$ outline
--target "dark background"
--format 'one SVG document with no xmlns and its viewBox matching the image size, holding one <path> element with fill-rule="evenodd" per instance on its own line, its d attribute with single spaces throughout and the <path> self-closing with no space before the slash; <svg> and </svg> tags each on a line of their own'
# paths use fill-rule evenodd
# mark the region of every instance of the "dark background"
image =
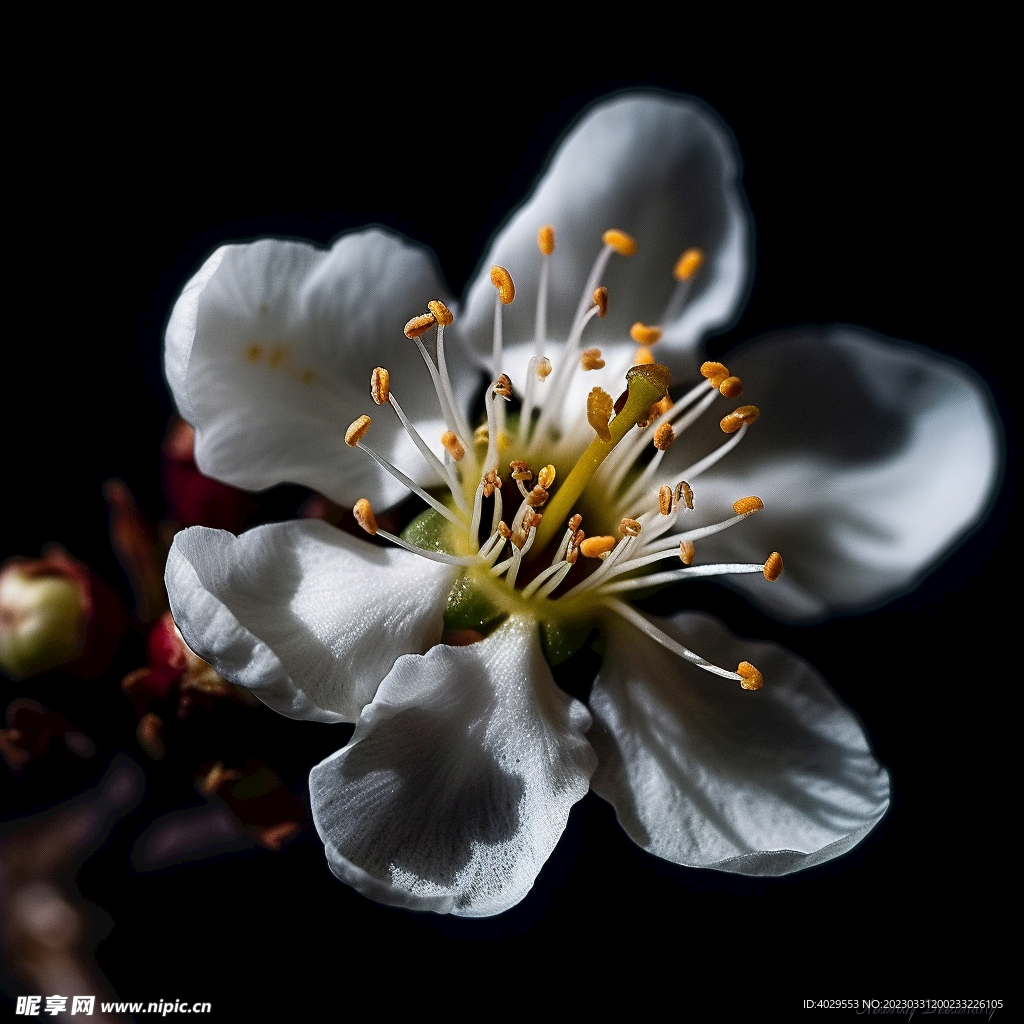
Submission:
<svg viewBox="0 0 1024 1024">
<path fill-rule="evenodd" d="M 124 478 L 154 521 L 164 514 L 156 456 L 171 407 L 160 372 L 161 333 L 178 290 L 216 245 L 274 233 L 327 243 L 350 227 L 381 223 L 433 248 L 455 294 L 462 293 L 492 233 L 527 190 L 560 134 L 591 101 L 617 88 L 645 84 L 698 95 L 719 112 L 737 136 L 756 233 L 756 269 L 749 303 L 735 327 L 710 342 L 713 354 L 767 330 L 813 322 L 846 322 L 931 347 L 966 362 L 987 384 L 1008 432 L 1013 430 L 1005 378 L 997 374 L 998 302 L 1008 280 L 995 263 L 989 233 L 1000 221 L 1000 135 L 988 80 L 958 73 L 956 60 L 913 37 L 821 54 L 794 47 L 703 51 L 692 43 L 669 57 L 574 55 L 518 39 L 469 55 L 436 48 L 429 35 L 406 50 L 382 50 L 373 73 L 346 71 L 346 46 L 318 70 L 270 61 L 274 40 L 221 68 L 212 54 L 191 53 L 175 63 L 88 66 L 54 108 L 21 111 L 17 192 L 9 242 L 20 255 L 5 301 L 14 321 L 4 345 L 4 510 L 1 554 L 37 554 L 42 543 L 57 539 L 127 595 L 126 583 L 107 547 L 103 479 Z M 667 993 L 680 1014 L 699 1005 L 792 1008 L 808 997 L 1006 998 L 1006 959 L 996 934 L 1013 865 L 1008 858 L 1007 691 L 1015 686 L 1001 598 L 994 595 L 1011 500 L 1008 484 L 987 521 L 914 591 L 870 614 L 806 628 L 781 627 L 709 584 L 697 599 L 740 635 L 777 640 L 813 662 L 860 716 L 895 785 L 892 809 L 872 835 L 847 857 L 788 879 L 764 880 L 678 868 L 640 852 L 619 829 L 610 808 L 592 795 L 574 809 L 565 835 L 524 903 L 496 919 L 467 921 L 379 908 L 332 879 L 313 828 L 277 855 L 256 850 L 159 874 L 137 875 L 128 863 L 132 839 L 159 813 L 201 803 L 185 773 L 153 772 L 145 802 L 83 868 L 78 885 L 115 923 L 96 954 L 103 970 L 124 998 L 195 998 L 260 1019 L 271 1007 L 344 1009 L 354 987 L 390 1006 L 411 999 L 483 1014 L 491 1005 L 539 1009 L 542 979 L 583 1003 L 621 989 L 639 1014 Z M 300 795 L 308 768 L 344 743 L 342 728 L 291 722 L 264 710 L 254 715 L 251 735 L 230 740 L 273 764 Z M 133 717 L 114 682 L 55 684 L 41 697 L 105 724 L 101 761 L 119 747 L 145 763 L 131 736 Z M 59 801 L 89 780 L 49 774 L 34 789 L 5 784 L 16 811 Z M 4 685 L 10 697 L 35 694 L 34 684 Z"/>
</svg>

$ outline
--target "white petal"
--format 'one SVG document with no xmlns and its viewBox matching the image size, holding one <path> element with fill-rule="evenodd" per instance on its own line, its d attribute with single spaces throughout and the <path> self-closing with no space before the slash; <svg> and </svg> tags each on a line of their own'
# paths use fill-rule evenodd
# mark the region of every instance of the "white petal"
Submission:
<svg viewBox="0 0 1024 1024">
<path fill-rule="evenodd" d="M 739 403 L 755 403 L 763 413 L 736 450 L 692 485 L 700 512 L 711 519 L 724 518 L 733 499 L 753 493 L 764 499 L 766 509 L 726 532 L 697 544 L 697 561 L 762 561 L 772 549 L 782 552 L 786 569 L 779 581 L 769 585 L 759 576 L 727 577 L 727 581 L 775 616 L 802 621 L 873 606 L 909 588 L 986 512 L 1001 473 L 1001 433 L 986 389 L 965 367 L 919 347 L 884 339 L 855 328 L 836 326 L 768 336 L 728 357 L 729 369 L 744 379 L 744 397 L 723 405 L 711 421 Z M 670 449 L 675 471 L 683 469 L 684 445 Z M 726 438 L 714 426 L 703 438 L 709 446 Z"/>
<path fill-rule="evenodd" d="M 426 650 L 440 638 L 445 600 L 457 570 L 400 550 L 377 547 L 351 537 L 321 521 L 304 520 L 259 527 L 236 538 L 225 531 L 196 527 L 176 535 L 167 563 L 166 582 L 173 616 L 189 647 L 230 680 L 247 687 L 273 709 L 289 717 L 329 722 L 355 721 L 400 655 Z"/>
<path fill-rule="evenodd" d="M 488 274 L 493 263 L 507 267 L 516 284 L 516 299 L 505 311 L 508 342 L 532 340 L 540 261 L 536 232 L 542 224 L 554 225 L 556 241 L 549 294 L 549 338 L 565 338 L 605 230 L 616 227 L 633 235 L 640 246 L 633 258 L 613 256 L 603 280 L 610 292 L 610 314 L 587 329 L 590 344 L 629 340 L 629 327 L 636 321 L 659 323 L 675 285 L 673 269 L 682 251 L 695 246 L 705 250 L 706 264 L 694 280 L 688 303 L 679 317 L 666 325 L 657 356 L 671 367 L 693 369 L 695 346 L 705 334 L 732 321 L 746 293 L 749 267 L 749 215 L 738 185 L 740 166 L 733 138 L 726 127 L 699 101 L 657 94 L 631 95 L 598 104 L 565 138 L 533 195 L 496 237 L 469 297 L 463 327 L 480 353 L 490 352 L 494 293 Z"/>
<path fill-rule="evenodd" d="M 512 618 L 490 637 L 466 648 L 434 647 L 425 657 L 402 657 L 365 710 L 349 745 L 317 766 L 309 777 L 314 815 L 333 873 L 371 898 L 392 905 L 472 917 L 499 914 L 524 898 L 563 831 L 571 806 L 585 794 L 596 759 L 583 734 L 591 721 L 586 709 L 555 686 L 539 647 L 535 622 Z"/>
<path fill-rule="evenodd" d="M 366 442 L 416 479 L 431 481 L 430 472 L 390 409 L 375 407 L 368 392 L 372 370 L 378 365 L 388 367 L 396 397 L 410 417 L 423 425 L 426 438 L 438 446 L 444 427 L 429 375 L 402 328 L 409 318 L 425 311 L 427 301 L 448 296 L 429 253 L 377 228 L 340 237 L 329 251 L 299 242 L 270 239 L 220 248 L 185 288 L 174 309 L 167 332 L 165 368 L 179 411 L 196 429 L 196 460 L 203 472 L 224 482 L 255 491 L 283 482 L 306 484 L 344 505 L 366 496 L 377 504 L 393 504 L 408 492 L 362 453 L 345 447 L 344 431 L 359 414 L 370 413 L 374 423 Z M 467 372 L 458 376 L 460 400 L 468 404 L 475 377 Z M 473 361 L 452 348 L 449 363 Z"/>
<path fill-rule="evenodd" d="M 754 875 L 780 875 L 810 867 L 845 853 L 864 838 L 885 813 L 889 800 L 888 775 L 873 757 L 858 721 L 809 665 L 777 645 L 736 639 L 711 617 L 690 613 L 657 623 L 666 632 L 711 661 L 732 669 L 743 659 L 753 663 L 764 673 L 764 689 L 752 693 L 690 665 L 621 621 L 611 625 L 607 653 L 590 698 L 594 726 L 589 735 L 600 760 L 591 788 L 614 805 L 621 825 L 639 846 L 674 863 Z"/>
</svg>

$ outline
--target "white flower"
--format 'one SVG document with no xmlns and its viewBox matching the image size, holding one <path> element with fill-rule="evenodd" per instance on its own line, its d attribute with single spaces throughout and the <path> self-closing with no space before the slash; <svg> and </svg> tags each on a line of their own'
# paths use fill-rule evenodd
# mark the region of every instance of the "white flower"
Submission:
<svg viewBox="0 0 1024 1024">
<path fill-rule="evenodd" d="M 888 807 L 888 782 L 856 720 L 808 665 L 774 645 L 739 640 L 698 612 L 656 621 L 623 603 L 640 585 L 717 573 L 777 616 L 804 621 L 874 604 L 908 587 L 981 514 L 996 480 L 997 435 L 984 393 L 962 369 L 918 349 L 841 327 L 774 337 L 739 351 L 726 370 L 697 375 L 699 339 L 734 316 L 747 284 L 748 225 L 730 137 L 704 108 L 682 99 L 634 95 L 598 106 L 567 138 L 537 190 L 500 233 L 462 312 L 446 327 L 451 302 L 426 253 L 378 229 L 343 237 L 327 253 L 300 243 L 265 241 L 219 249 L 183 291 L 168 326 L 167 373 L 179 410 L 197 430 L 197 462 L 210 475 L 247 489 L 298 481 L 355 508 L 363 527 L 377 532 L 371 505 L 388 506 L 408 495 L 404 481 L 380 468 L 389 461 L 445 500 L 404 535 L 416 550 L 372 545 L 316 521 L 289 522 L 235 536 L 201 528 L 177 535 L 166 578 L 176 621 L 193 650 L 283 714 L 323 722 L 357 722 L 351 741 L 310 775 L 314 815 L 336 875 L 385 903 L 470 916 L 497 914 L 523 899 L 588 785 L 613 803 L 624 829 L 644 848 L 675 863 L 755 874 L 784 874 L 840 855 L 864 837 Z M 609 424 L 609 408 L 638 352 L 629 325 L 659 323 L 658 363 L 698 381 L 661 419 L 675 421 L 675 442 L 648 462 L 637 461 L 661 421 L 635 429 L 664 390 L 661 369 L 631 369 L 628 402 Z M 606 654 L 586 707 L 556 687 L 549 666 L 586 640 L 591 625 L 601 626 Z M 444 340 L 422 363 L 400 328 L 417 315 Z M 725 435 L 716 424 L 733 409 L 731 376 L 741 376 L 763 417 L 742 412 Z M 488 437 L 475 442 L 467 410 L 485 378 Z M 505 421 L 503 372 L 535 415 Z M 376 400 L 395 398 L 415 430 L 404 430 L 397 409 L 376 409 L 366 430 L 370 375 Z M 591 551 L 567 521 L 578 511 L 593 547 L 612 549 L 588 576 Z M 440 643 L 445 626 L 484 635 L 465 647 Z M 599 283 L 611 297 L 606 318 L 588 308 Z M 512 482 L 509 462 L 527 462 L 533 479 Z M 786 573 L 777 577 L 776 547 L 786 552 Z M 557 249 L 550 248 L 541 226 L 554 225 Z"/>
</svg>

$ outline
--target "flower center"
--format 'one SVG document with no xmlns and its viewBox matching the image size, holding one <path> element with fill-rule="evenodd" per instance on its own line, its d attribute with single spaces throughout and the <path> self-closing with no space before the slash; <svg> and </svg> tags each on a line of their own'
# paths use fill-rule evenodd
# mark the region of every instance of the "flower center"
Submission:
<svg viewBox="0 0 1024 1024">
<path fill-rule="evenodd" d="M 762 563 L 693 565 L 696 540 L 726 529 L 764 507 L 759 497 L 744 497 L 734 503 L 731 516 L 700 529 L 679 529 L 694 506 L 691 482 L 736 446 L 759 414 L 756 406 L 742 406 L 727 414 L 719 424 L 729 439 L 688 468 L 673 482 L 663 482 L 662 459 L 674 441 L 722 396 L 736 398 L 743 386 L 720 362 L 702 365 L 703 382 L 674 402 L 669 396 L 670 374 L 650 353 L 662 334 L 658 328 L 635 323 L 630 334 L 638 347 L 629 367 L 620 369 L 627 387 L 615 400 L 602 386 L 593 387 L 576 416 L 565 416 L 576 375 L 606 367 L 600 349 L 580 350 L 587 325 L 607 312 L 608 292 L 599 282 L 611 255 L 632 256 L 637 242 L 620 230 L 607 231 L 587 282 L 569 335 L 553 365 L 546 335 L 547 282 L 555 232 L 547 225 L 537 233 L 541 260 L 534 344 L 518 414 L 509 412 L 513 382 L 504 371 L 502 308 L 515 299 L 514 282 L 505 267 L 491 268 L 495 297 L 492 380 L 485 393 L 486 421 L 472 432 L 455 399 L 444 351 L 444 331 L 454 317 L 440 300 L 405 325 L 405 334 L 418 348 L 433 381 L 446 426 L 439 456 L 408 419 L 391 389 L 389 371 L 377 366 L 371 377 L 371 396 L 378 406 L 390 404 L 419 451 L 448 489 L 447 499 L 428 492 L 366 444 L 371 418 L 361 415 L 348 429 L 345 442 L 362 450 L 430 506 L 399 537 L 380 529 L 367 499 L 355 503 L 354 515 L 363 528 L 422 556 L 463 569 L 449 596 L 445 619 L 448 629 L 487 631 L 509 614 L 529 615 L 541 623 L 549 661 L 563 661 L 585 637 L 599 614 L 617 613 L 685 659 L 752 690 L 761 687 L 761 675 L 744 661 L 734 672 L 712 664 L 664 634 L 617 595 L 710 575 L 760 572 L 771 582 L 782 572 L 782 557 L 775 551 Z M 678 315 L 703 258 L 698 250 L 688 250 L 675 265 L 676 289 L 665 315 Z M 436 327 L 436 358 L 432 358 L 420 338 Z M 676 566 L 656 572 L 658 562 Z"/>
</svg>

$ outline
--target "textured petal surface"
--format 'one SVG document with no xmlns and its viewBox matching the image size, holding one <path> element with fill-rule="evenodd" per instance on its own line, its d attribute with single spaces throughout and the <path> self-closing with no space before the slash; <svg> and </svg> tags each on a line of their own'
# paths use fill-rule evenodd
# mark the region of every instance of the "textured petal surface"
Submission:
<svg viewBox="0 0 1024 1024">
<path fill-rule="evenodd" d="M 566 338 L 604 230 L 616 227 L 633 235 L 640 247 L 632 258 L 613 256 L 603 280 L 610 292 L 610 314 L 587 328 L 589 344 L 629 341 L 629 327 L 636 321 L 661 324 L 665 332 L 657 354 L 671 367 L 692 369 L 694 347 L 707 332 L 730 322 L 746 294 L 750 261 L 749 216 L 738 185 L 740 166 L 733 137 L 712 111 L 696 100 L 649 93 L 622 96 L 595 106 L 564 139 L 536 190 L 496 238 L 470 293 L 463 326 L 481 354 L 490 352 L 494 294 L 487 272 L 494 263 L 507 267 L 516 283 L 516 299 L 506 310 L 505 338 L 511 343 L 532 339 L 540 263 L 536 232 L 543 223 L 555 226 L 556 246 L 551 265 L 548 338 Z M 683 312 L 668 323 L 661 319 L 675 287 L 672 271 L 681 252 L 695 245 L 706 252 L 706 264 L 695 279 Z"/>
<path fill-rule="evenodd" d="M 614 805 L 620 822 L 637 845 L 673 863 L 757 875 L 782 875 L 821 863 L 847 852 L 875 826 L 889 805 L 888 775 L 873 757 L 859 723 L 811 666 L 776 645 L 737 639 L 711 618 L 692 612 L 656 624 L 706 659 L 730 668 L 747 659 L 764 672 L 764 689 L 753 693 L 692 666 L 620 621 L 610 625 L 607 656 L 595 683 L 590 702 L 595 724 L 589 736 L 600 758 L 591 788 Z"/>
<path fill-rule="evenodd" d="M 250 689 L 273 709 L 290 717 L 328 722 L 355 721 L 400 655 L 423 651 L 440 639 L 445 598 L 456 576 L 453 569 L 401 550 L 374 547 L 316 520 L 304 520 L 259 527 L 236 538 L 227 532 L 196 527 L 176 535 L 167 563 L 166 580 L 173 617 L 190 648 L 213 665 L 222 676 Z"/>
<path fill-rule="evenodd" d="M 787 569 L 772 586 L 757 576 L 723 578 L 773 615 L 800 622 L 873 606 L 907 589 L 985 513 L 1001 474 L 1001 433 L 985 388 L 965 367 L 919 347 L 880 338 L 852 327 L 833 326 L 767 336 L 729 356 L 729 368 L 745 380 L 744 398 L 721 406 L 700 439 L 704 452 L 725 439 L 716 426 L 720 414 L 741 402 L 754 402 L 763 413 L 739 447 L 693 484 L 698 511 L 710 520 L 724 518 L 736 497 L 755 493 L 765 501 L 765 510 L 718 536 L 697 543 L 697 561 L 762 561 L 772 549 L 782 552 Z M 683 471 L 695 446 L 677 443 L 666 460 L 665 478 Z"/>
<path fill-rule="evenodd" d="M 314 817 L 334 874 L 372 899 L 393 905 L 465 916 L 489 916 L 510 908 L 524 897 L 562 833 L 572 805 L 585 794 L 596 759 L 584 736 L 591 718 L 583 706 L 557 689 L 540 650 L 535 622 L 512 618 L 488 639 L 464 648 L 435 647 L 424 657 L 402 657 L 362 715 L 350 744 L 312 770 L 310 781 Z"/>
<path fill-rule="evenodd" d="M 394 393 L 410 418 L 424 426 L 424 435 L 440 452 L 441 414 L 426 369 L 401 330 L 408 318 L 425 311 L 428 300 L 449 297 L 428 253 L 393 235 L 373 229 L 340 237 L 329 251 L 299 242 L 270 239 L 220 248 L 185 288 L 174 309 L 167 331 L 165 369 L 180 412 L 196 429 L 196 460 L 203 473 L 236 486 L 256 491 L 282 482 L 302 483 L 345 505 L 365 496 L 375 503 L 392 504 L 408 493 L 364 454 L 344 446 L 344 430 L 358 415 L 371 412 L 374 422 L 366 442 L 416 479 L 430 481 L 429 471 L 391 410 L 374 407 L 369 394 L 370 373 L 378 364 L 391 370 Z M 460 399 L 467 403 L 476 378 L 470 372 L 459 376 Z"/>
</svg>

